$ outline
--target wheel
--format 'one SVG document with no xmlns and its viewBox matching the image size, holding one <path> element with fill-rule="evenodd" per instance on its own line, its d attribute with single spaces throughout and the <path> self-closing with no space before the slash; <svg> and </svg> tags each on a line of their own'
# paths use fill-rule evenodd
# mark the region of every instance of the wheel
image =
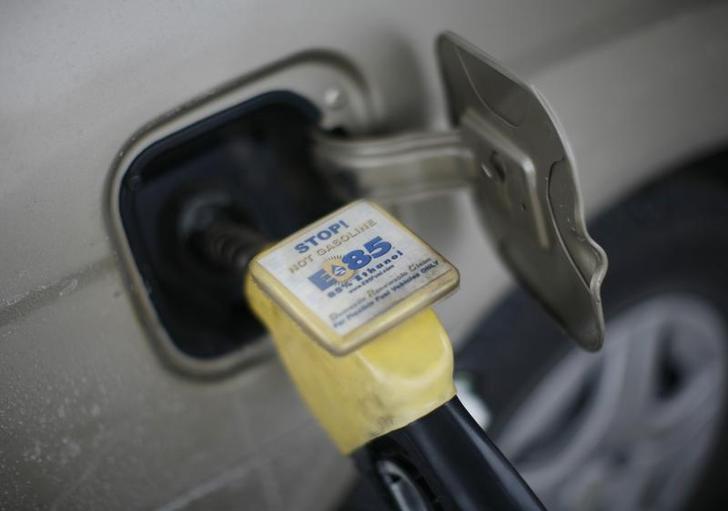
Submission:
<svg viewBox="0 0 728 511">
<path fill-rule="evenodd" d="M 577 350 L 521 291 L 511 294 L 482 324 L 458 355 L 458 380 L 464 385 L 465 402 L 474 403 L 474 415 L 482 421 L 550 510 L 664 510 L 716 508 L 726 501 L 728 368 L 728 188 L 719 180 L 711 177 L 716 163 L 708 163 L 645 189 L 605 213 L 589 228 L 608 253 L 610 268 L 602 291 L 608 328 L 603 351 L 596 355 Z"/>
</svg>

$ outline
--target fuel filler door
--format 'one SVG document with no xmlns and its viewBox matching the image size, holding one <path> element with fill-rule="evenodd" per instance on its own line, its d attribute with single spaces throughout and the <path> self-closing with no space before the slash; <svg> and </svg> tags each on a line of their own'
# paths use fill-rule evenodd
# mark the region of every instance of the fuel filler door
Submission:
<svg viewBox="0 0 728 511">
<path fill-rule="evenodd" d="M 474 188 L 482 223 L 501 258 L 516 277 L 580 346 L 591 351 L 600 349 L 604 335 L 604 321 L 599 289 L 608 265 L 605 253 L 590 237 L 587 231 L 571 156 L 552 115 L 536 90 L 522 82 L 481 51 L 452 33 L 439 37 L 437 49 L 454 130 L 446 133 L 422 133 L 375 139 L 334 139 L 323 136 L 318 141 L 318 155 L 323 168 L 338 175 L 345 174 L 349 183 L 354 183 L 358 195 L 378 198 L 465 184 Z"/>
</svg>

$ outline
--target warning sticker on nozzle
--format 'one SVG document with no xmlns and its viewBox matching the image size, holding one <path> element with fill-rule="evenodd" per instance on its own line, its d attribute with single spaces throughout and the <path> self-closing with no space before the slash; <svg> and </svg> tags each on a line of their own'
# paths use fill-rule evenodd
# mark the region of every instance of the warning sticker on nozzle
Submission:
<svg viewBox="0 0 728 511">
<path fill-rule="evenodd" d="M 336 212 L 325 219 L 303 230 L 261 256 L 258 263 L 326 325 L 342 336 L 367 323 L 409 297 L 448 272 L 456 273 L 452 266 L 422 241 L 377 207 L 365 201 L 359 201 Z"/>
</svg>

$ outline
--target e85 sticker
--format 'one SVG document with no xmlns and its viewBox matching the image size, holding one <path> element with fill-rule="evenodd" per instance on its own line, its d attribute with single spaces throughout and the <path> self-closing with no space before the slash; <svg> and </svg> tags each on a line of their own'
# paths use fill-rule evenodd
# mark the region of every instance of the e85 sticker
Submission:
<svg viewBox="0 0 728 511">
<path fill-rule="evenodd" d="M 340 257 L 336 256 L 330 258 L 322 264 L 322 268 L 308 277 L 309 281 L 322 291 L 330 291 L 326 294 L 332 297 L 339 293 L 345 288 L 350 287 L 356 282 L 361 282 L 372 272 L 378 272 L 387 268 L 393 262 L 403 255 L 402 251 L 394 250 L 390 242 L 385 240 L 380 236 L 376 236 L 363 244 L 362 248 L 349 251 Z"/>
<path fill-rule="evenodd" d="M 418 238 L 379 208 L 365 201 L 358 201 L 335 212 L 319 222 L 300 231 L 264 254 L 256 261 L 277 281 L 270 289 L 271 295 L 278 300 L 289 300 L 290 293 L 303 304 L 312 317 L 302 314 L 298 319 L 304 323 L 315 317 L 341 335 L 346 335 L 376 317 L 384 313 L 453 268 Z"/>
</svg>

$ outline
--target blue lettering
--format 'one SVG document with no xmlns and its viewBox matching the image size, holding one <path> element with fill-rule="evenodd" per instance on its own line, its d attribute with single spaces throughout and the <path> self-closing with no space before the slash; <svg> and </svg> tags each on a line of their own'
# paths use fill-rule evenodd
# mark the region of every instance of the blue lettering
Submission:
<svg viewBox="0 0 728 511">
<path fill-rule="evenodd" d="M 315 285 L 322 291 L 324 291 L 333 285 L 337 283 L 337 282 L 329 273 L 324 270 L 320 270 L 308 277 L 311 282 Z"/>
</svg>

